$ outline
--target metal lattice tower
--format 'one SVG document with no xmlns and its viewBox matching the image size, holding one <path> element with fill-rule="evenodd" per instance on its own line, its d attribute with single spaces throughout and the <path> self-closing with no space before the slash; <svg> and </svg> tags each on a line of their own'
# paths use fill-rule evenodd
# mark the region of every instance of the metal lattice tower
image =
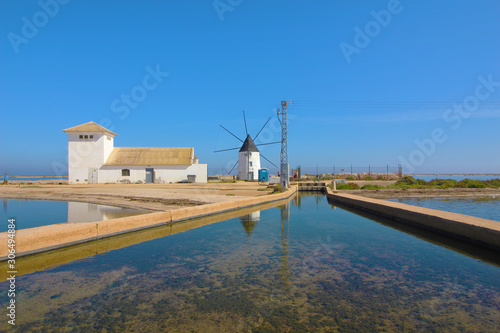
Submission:
<svg viewBox="0 0 500 333">
<path fill-rule="evenodd" d="M 282 114 L 281 115 L 282 138 L 281 139 L 281 165 L 280 184 L 287 188 L 289 187 L 289 166 L 288 159 L 287 136 L 287 113 L 288 101 L 281 101 L 281 105 L 282 107 L 281 112 L 278 108 L 278 115 Z"/>
</svg>

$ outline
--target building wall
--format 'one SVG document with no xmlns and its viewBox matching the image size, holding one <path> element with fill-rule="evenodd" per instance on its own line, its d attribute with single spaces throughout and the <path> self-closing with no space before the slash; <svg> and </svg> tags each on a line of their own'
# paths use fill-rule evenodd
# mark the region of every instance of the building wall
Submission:
<svg viewBox="0 0 500 333">
<path fill-rule="evenodd" d="M 77 183 L 87 183 L 89 176 L 89 169 L 92 168 L 99 169 L 104 163 L 113 149 L 113 138 L 102 133 L 77 132 L 69 134 L 68 149 L 68 180 L 70 184 Z M 93 135 L 93 139 L 84 139 L 82 140 L 78 137 L 81 135 Z"/>
<path fill-rule="evenodd" d="M 127 183 L 146 182 L 146 168 L 153 168 L 155 177 L 154 183 L 173 183 L 187 180 L 187 175 L 196 175 L 196 183 L 207 183 L 207 164 L 194 164 L 192 165 L 170 166 L 133 166 L 129 167 L 125 166 L 102 166 L 99 171 L 99 183 L 118 183 L 122 182 Z M 130 169 L 130 176 L 122 176 L 122 169 Z"/>
<path fill-rule="evenodd" d="M 250 156 L 248 156 L 248 152 L 239 152 L 238 173 L 239 179 L 249 179 L 249 172 L 253 172 L 253 178 L 250 180 L 258 180 L 258 171 L 261 167 L 260 160 L 260 152 L 250 152 Z M 249 161 L 251 163 L 251 167 L 250 165 Z"/>
<path fill-rule="evenodd" d="M 96 169 L 97 183 L 106 183 L 129 182 L 133 183 L 140 182 L 145 183 L 146 179 L 145 166 L 137 166 L 133 167 L 123 166 L 122 167 L 116 166 L 109 167 L 104 165 L 114 147 L 114 138 L 104 133 L 74 132 L 69 134 L 68 151 L 68 180 L 70 184 L 84 184 L 89 182 L 89 170 Z M 187 175 L 196 175 L 196 182 L 201 183 L 207 183 L 207 164 L 192 164 L 194 165 L 174 166 L 151 166 L 155 171 L 155 183 L 164 183 L 177 182 L 187 180 Z M 130 169 L 130 176 L 122 176 L 122 169 Z M 93 135 L 93 139 L 80 139 L 79 135 Z"/>
</svg>

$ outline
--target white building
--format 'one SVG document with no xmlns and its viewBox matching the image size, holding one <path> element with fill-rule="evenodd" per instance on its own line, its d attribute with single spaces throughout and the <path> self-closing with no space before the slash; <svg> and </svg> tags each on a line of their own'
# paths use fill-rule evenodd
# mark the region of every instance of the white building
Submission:
<svg viewBox="0 0 500 333">
<path fill-rule="evenodd" d="M 238 170 L 238 175 L 239 179 L 258 180 L 258 172 L 261 167 L 260 158 L 260 153 L 249 134 L 247 137 L 239 151 Z"/>
<path fill-rule="evenodd" d="M 131 147 L 114 147 L 114 137 L 118 135 L 92 121 L 84 124 L 62 130 L 69 135 L 68 152 L 68 180 L 70 184 L 89 183 L 166 183 L 184 181 L 207 183 L 207 164 L 199 164 L 197 159 L 194 155 L 194 148 L 153 148 Z"/>
</svg>

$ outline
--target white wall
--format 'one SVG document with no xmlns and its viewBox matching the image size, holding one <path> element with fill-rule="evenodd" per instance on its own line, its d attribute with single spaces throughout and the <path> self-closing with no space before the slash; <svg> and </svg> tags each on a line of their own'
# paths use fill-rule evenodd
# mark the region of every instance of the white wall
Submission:
<svg viewBox="0 0 500 333">
<path fill-rule="evenodd" d="M 252 180 L 258 180 L 258 171 L 261 167 L 260 160 L 260 152 L 250 152 L 251 155 L 248 158 L 248 152 L 239 152 L 238 173 L 239 179 L 249 179 L 249 172 L 253 172 L 253 176 Z M 250 166 L 248 165 L 252 162 Z"/>
<path fill-rule="evenodd" d="M 85 183 L 89 175 L 89 168 L 94 168 L 99 169 L 104 163 L 113 149 L 113 139 L 105 134 L 82 132 L 76 132 L 69 134 L 68 143 L 68 180 L 70 184 L 75 183 Z M 79 139 L 79 135 L 93 135 L 93 139 Z"/>
<path fill-rule="evenodd" d="M 207 183 L 208 175 L 208 171 L 207 164 L 192 164 L 187 170 L 187 174 L 190 175 L 196 175 L 196 183 Z"/>
<path fill-rule="evenodd" d="M 196 175 L 196 183 L 207 183 L 207 164 L 192 164 L 194 165 L 168 166 L 134 166 L 130 167 L 124 166 L 102 166 L 99 171 L 99 183 L 117 183 L 128 180 L 132 183 L 135 183 L 139 181 L 145 183 L 146 181 L 146 177 L 145 168 L 153 168 L 155 173 L 155 183 L 173 183 L 186 180 L 188 175 Z M 122 176 L 122 169 L 130 169 L 130 176 Z"/>
</svg>

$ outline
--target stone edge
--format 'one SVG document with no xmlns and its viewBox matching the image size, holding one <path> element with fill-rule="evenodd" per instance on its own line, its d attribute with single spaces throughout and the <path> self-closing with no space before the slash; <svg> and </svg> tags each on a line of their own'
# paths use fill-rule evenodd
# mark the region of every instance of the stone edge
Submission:
<svg viewBox="0 0 500 333">
<path fill-rule="evenodd" d="M 500 251 L 500 222 L 471 216 L 432 209 L 414 206 L 406 204 L 370 198 L 349 194 L 342 194 L 327 188 L 327 196 L 331 201 L 336 202 L 380 216 L 394 220 L 402 223 L 414 225 L 431 231 L 495 250 Z"/>
</svg>

